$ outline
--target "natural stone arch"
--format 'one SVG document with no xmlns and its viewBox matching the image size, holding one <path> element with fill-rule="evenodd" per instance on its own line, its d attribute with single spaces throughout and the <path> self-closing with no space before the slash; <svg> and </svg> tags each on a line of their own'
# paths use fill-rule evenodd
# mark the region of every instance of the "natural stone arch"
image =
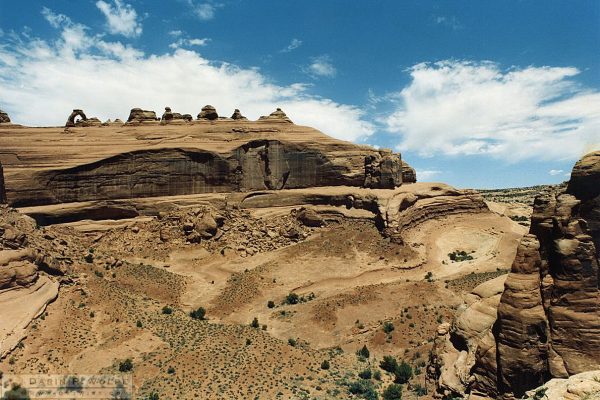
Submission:
<svg viewBox="0 0 600 400">
<path fill-rule="evenodd" d="M 87 118 L 83 111 L 80 109 L 74 109 L 68 118 L 68 119 L 65 126 L 68 127 L 75 127 L 75 119 L 78 115 L 79 116 L 86 122 Z"/>
</svg>

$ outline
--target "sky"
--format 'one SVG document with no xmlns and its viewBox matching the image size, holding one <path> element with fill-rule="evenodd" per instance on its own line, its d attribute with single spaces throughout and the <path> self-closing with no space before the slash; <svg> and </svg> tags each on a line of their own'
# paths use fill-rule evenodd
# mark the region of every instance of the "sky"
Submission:
<svg viewBox="0 0 600 400">
<path fill-rule="evenodd" d="M 196 115 L 204 105 L 210 104 L 227 117 L 236 107 L 252 120 L 281 107 L 295 123 L 314 127 L 336 138 L 395 150 L 417 170 L 418 180 L 445 182 L 461 188 L 495 188 L 557 183 L 567 180 L 574 162 L 587 152 L 600 149 L 600 1 L 478 1 L 374 0 L 367 2 L 340 0 L 269 1 L 262 0 L 38 0 L 0 1 L 0 108 L 9 114 L 13 122 L 33 126 L 60 126 L 74 108 L 82 108 L 89 117 L 126 119 L 132 107 L 154 110 L 160 115 L 166 105 L 178 112 Z"/>
</svg>

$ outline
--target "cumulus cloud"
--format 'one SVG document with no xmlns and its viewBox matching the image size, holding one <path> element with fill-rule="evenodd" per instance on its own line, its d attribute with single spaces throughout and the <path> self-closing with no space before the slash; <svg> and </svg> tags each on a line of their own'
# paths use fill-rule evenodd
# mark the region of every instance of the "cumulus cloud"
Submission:
<svg viewBox="0 0 600 400">
<path fill-rule="evenodd" d="M 205 38 L 200 39 L 198 38 L 181 38 L 176 41 L 170 44 L 169 47 L 173 49 L 175 49 L 179 48 L 183 46 L 206 46 L 210 40 L 211 39 Z"/>
<path fill-rule="evenodd" d="M 564 176 L 564 172 L 563 170 L 559 170 L 553 169 L 548 172 L 550 174 L 548 175 L 554 176 L 563 174 Z"/>
<path fill-rule="evenodd" d="M 138 37 L 142 32 L 142 25 L 138 20 L 137 14 L 134 8 L 129 4 L 125 3 L 120 0 L 113 0 L 113 5 L 103 0 L 96 1 L 96 7 L 103 13 L 106 18 L 107 27 L 109 32 L 113 34 L 119 34 L 128 37 Z"/>
<path fill-rule="evenodd" d="M 576 159 L 587 151 L 600 148 L 600 93 L 580 86 L 571 79 L 580 72 L 574 67 L 531 67 L 503 70 L 496 64 L 489 62 L 443 61 L 436 63 L 425 63 L 416 65 L 409 70 L 412 80 L 408 86 L 392 96 L 397 101 L 396 110 L 383 121 L 387 131 L 401 135 L 399 149 L 416 151 L 423 156 L 431 156 L 436 154 L 455 155 L 467 155 L 482 154 L 515 162 L 528 159 L 550 160 L 555 159 Z"/>
<path fill-rule="evenodd" d="M 187 0 L 188 4 L 192 10 L 194 15 L 199 19 L 203 21 L 207 21 L 213 19 L 216 14 L 217 9 L 223 5 L 210 2 L 205 2 L 197 3 L 192 0 Z"/>
<path fill-rule="evenodd" d="M 47 10 L 48 20 L 56 21 L 59 37 L 55 42 L 22 35 L 5 42 L 0 48 L 0 103 L 15 122 L 30 125 L 62 125 L 72 108 L 82 108 L 90 116 L 96 116 L 102 119 L 126 118 L 130 109 L 136 107 L 161 111 L 163 107 L 170 106 L 176 112 L 196 114 L 204 104 L 213 104 L 221 114 L 226 115 L 239 107 L 251 120 L 267 114 L 281 106 L 297 124 L 312 126 L 340 139 L 357 140 L 373 133 L 375 127 L 367 121 L 361 108 L 310 95 L 306 84 L 277 85 L 256 69 L 239 67 L 231 64 L 212 62 L 195 51 L 180 49 L 163 55 L 147 54 L 118 42 L 105 42 L 100 35 L 93 35 L 88 27 L 73 23 L 68 17 Z"/>
<path fill-rule="evenodd" d="M 293 38 L 288 46 L 287 46 L 281 50 L 281 52 L 286 53 L 290 52 L 296 49 L 301 46 L 303 42 L 300 40 L 296 38 Z"/>
<path fill-rule="evenodd" d="M 311 63 L 306 69 L 306 72 L 310 75 L 314 77 L 321 77 L 330 78 L 336 75 L 337 71 L 332 63 L 331 58 L 327 55 L 324 55 L 312 58 Z"/>
</svg>

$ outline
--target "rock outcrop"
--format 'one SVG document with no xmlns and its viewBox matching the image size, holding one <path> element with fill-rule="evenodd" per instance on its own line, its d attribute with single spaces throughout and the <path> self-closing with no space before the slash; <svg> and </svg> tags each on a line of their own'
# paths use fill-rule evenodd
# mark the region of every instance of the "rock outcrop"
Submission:
<svg viewBox="0 0 600 400">
<path fill-rule="evenodd" d="M 200 120 L 217 120 L 219 117 L 217 112 L 215 108 L 211 105 L 207 105 L 203 107 L 202 106 L 201 112 L 197 115 L 197 119 Z"/>
<path fill-rule="evenodd" d="M 577 374 L 565 379 L 555 378 L 547 382 L 542 386 L 527 392 L 528 399 L 540 398 L 554 400 L 552 399 L 569 400 L 596 400 L 600 399 L 600 370 L 594 370 Z"/>
<path fill-rule="evenodd" d="M 277 108 L 276 111 L 272 112 L 269 116 L 261 116 L 258 121 L 272 121 L 285 122 L 292 123 L 291 119 L 286 115 L 287 114 L 280 109 L 282 108 Z"/>
<path fill-rule="evenodd" d="M 236 120 L 247 120 L 247 118 L 242 115 L 239 109 L 235 109 L 231 117 L 231 119 Z"/>
<path fill-rule="evenodd" d="M 169 122 L 181 120 L 186 121 L 190 121 L 194 118 L 189 114 L 183 114 L 177 113 L 172 111 L 170 107 L 165 107 L 165 111 L 162 116 L 161 121 L 168 123 Z"/>
<path fill-rule="evenodd" d="M 0 134 L 0 147 L 17 157 L 2 157 L 4 164 L 7 195 L 11 205 L 20 207 L 75 202 L 198 194 L 202 193 L 292 189 L 325 186 L 344 186 L 392 189 L 402 184 L 401 162 L 400 155 L 333 139 L 313 129 L 292 124 L 273 123 L 268 121 L 239 123 L 231 120 L 219 120 L 212 124 L 130 124 L 118 131 L 104 127 L 86 129 L 76 136 L 48 128 L 20 128 L 18 133 L 29 132 L 35 137 L 44 139 L 38 142 L 25 141 L 10 128 Z"/>
<path fill-rule="evenodd" d="M 402 182 L 405 183 L 414 183 L 417 181 L 415 169 L 410 166 L 406 162 L 402 161 L 401 172 L 402 170 Z"/>
<path fill-rule="evenodd" d="M 0 123 L 10 123 L 11 121 L 7 113 L 1 110 L 0 111 Z"/>
<path fill-rule="evenodd" d="M 2 204 L 7 203 L 6 192 L 4 180 L 4 174 L 2 164 L 0 161 L 0 204 Z"/>
<path fill-rule="evenodd" d="M 130 112 L 127 122 L 131 123 L 152 122 L 157 121 L 156 113 L 153 111 L 143 110 L 140 108 L 133 108 Z"/>
<path fill-rule="evenodd" d="M 67 127 L 75 127 L 76 123 L 75 118 L 80 116 L 81 120 L 85 121 L 88 119 L 85 114 L 81 109 L 74 109 L 70 115 L 69 116 L 65 125 Z"/>
<path fill-rule="evenodd" d="M 472 388 L 473 393 L 512 395 L 519 397 L 529 390 L 541 385 L 550 378 L 562 378 L 600 368 L 600 285 L 599 276 L 600 166 L 600 151 L 585 156 L 575 165 L 566 192 L 558 190 L 536 198 L 530 232 L 521 242 L 498 307 L 498 317 L 493 328 L 493 342 L 488 350 L 479 349 Z"/>
</svg>

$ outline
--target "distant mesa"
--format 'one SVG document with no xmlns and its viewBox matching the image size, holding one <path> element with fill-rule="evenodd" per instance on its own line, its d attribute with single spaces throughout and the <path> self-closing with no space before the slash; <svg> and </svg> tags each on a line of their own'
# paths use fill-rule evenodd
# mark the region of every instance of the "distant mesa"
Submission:
<svg viewBox="0 0 600 400">
<path fill-rule="evenodd" d="M 0 111 L 0 123 L 10 123 L 11 121 L 7 113 L 1 110 Z"/>
<path fill-rule="evenodd" d="M 211 105 L 207 105 L 202 108 L 200 113 L 197 115 L 197 119 L 200 120 L 217 120 L 219 117 L 217 112 L 215 108 Z"/>
<path fill-rule="evenodd" d="M 167 123 L 175 121 L 192 121 L 193 117 L 189 114 L 182 114 L 174 112 L 172 112 L 171 108 L 167 106 L 162 116 L 161 120 L 163 123 Z"/>
<path fill-rule="evenodd" d="M 143 110 L 140 108 L 133 108 L 130 112 L 127 122 L 130 123 L 138 123 L 151 121 L 153 122 L 158 120 L 155 111 Z"/>
<path fill-rule="evenodd" d="M 247 120 L 247 118 L 241 114 L 240 110 L 239 109 L 235 109 L 231 117 L 231 119 L 236 120 Z"/>
<path fill-rule="evenodd" d="M 272 112 L 269 116 L 262 116 L 258 119 L 260 120 L 277 121 L 283 121 L 291 123 L 293 123 L 286 114 L 287 113 L 283 112 L 281 108 L 277 108 L 276 111 Z"/>
</svg>

